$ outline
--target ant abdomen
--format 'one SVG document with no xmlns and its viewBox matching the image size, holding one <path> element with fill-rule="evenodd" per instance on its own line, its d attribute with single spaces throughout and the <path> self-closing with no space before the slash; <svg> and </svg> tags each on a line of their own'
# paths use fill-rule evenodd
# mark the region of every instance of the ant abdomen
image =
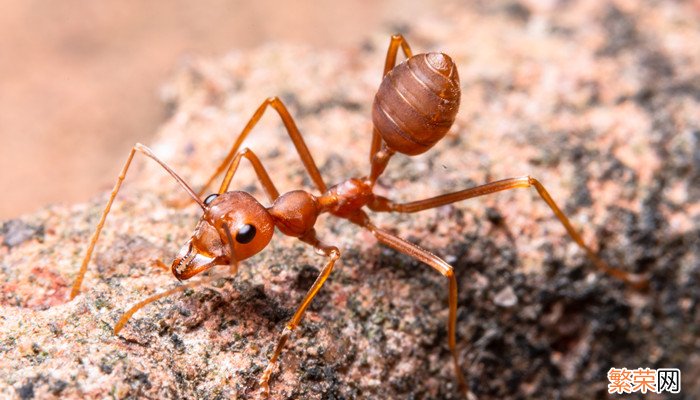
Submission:
<svg viewBox="0 0 700 400">
<path fill-rule="evenodd" d="M 460 94 L 459 78 L 456 66 L 450 57 L 441 53 L 428 53 L 415 55 L 391 70 L 384 78 L 375 97 L 372 110 L 373 124 L 390 149 L 408 155 L 417 155 L 426 151 L 443 138 L 453 124 L 459 108 Z"/>
</svg>

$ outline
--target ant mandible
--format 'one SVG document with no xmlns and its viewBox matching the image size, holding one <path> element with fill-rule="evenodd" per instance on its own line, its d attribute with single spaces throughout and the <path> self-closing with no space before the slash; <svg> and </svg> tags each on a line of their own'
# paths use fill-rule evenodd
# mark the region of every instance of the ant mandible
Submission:
<svg viewBox="0 0 700 400">
<path fill-rule="evenodd" d="M 264 393 L 269 393 L 269 380 L 279 357 L 292 332 L 298 327 L 309 305 L 330 275 L 341 254 L 338 247 L 321 243 L 314 228 L 318 215 L 325 213 L 348 220 L 370 231 L 379 242 L 428 265 L 447 279 L 449 312 L 447 328 L 448 342 L 459 387 L 466 392 L 466 383 L 459 365 L 456 345 L 457 283 L 452 266 L 439 257 L 373 224 L 363 208 L 378 212 L 412 213 L 510 189 L 533 187 L 563 225 L 571 237 L 598 269 L 636 288 L 644 288 L 647 283 L 646 278 L 609 266 L 588 247 L 539 181 L 529 176 L 506 179 L 422 200 L 399 204 L 373 193 L 374 185 L 396 152 L 411 156 L 424 153 L 443 138 L 454 122 L 459 106 L 461 93 L 457 68 L 450 56 L 440 53 L 413 54 L 406 40 L 400 35 L 393 35 L 386 56 L 382 82 L 374 99 L 372 111 L 373 131 L 370 153 L 370 172 L 368 176 L 350 179 L 331 187 L 327 187 L 291 115 L 278 97 L 269 98 L 261 104 L 238 137 L 226 157 L 199 192 L 195 193 L 186 182 L 144 145 L 138 143 L 132 148 L 119 176 L 93 235 L 70 295 L 71 299 L 78 294 L 95 246 L 108 214 L 136 151 L 154 160 L 168 172 L 204 211 L 192 235 L 172 262 L 171 271 L 178 280 L 186 280 L 217 265 L 229 266 L 234 274 L 239 262 L 256 254 L 265 248 L 271 240 L 275 228 L 312 246 L 318 253 L 327 257 L 327 262 L 283 331 L 259 383 Z M 280 195 L 262 164 L 253 151 L 239 147 L 269 106 L 277 111 L 304 165 L 320 195 L 315 195 L 303 190 L 296 190 Z M 249 160 L 272 206 L 265 207 L 248 193 L 241 191 L 228 191 L 230 183 L 243 157 Z M 125 313 L 115 326 L 114 333 L 118 334 L 132 315 L 140 308 L 167 295 L 207 282 L 212 278 L 179 286 L 141 301 Z M 207 189 L 225 169 L 225 176 L 218 192 L 200 200 Z M 396 67 L 396 58 L 400 47 L 407 59 Z"/>
</svg>

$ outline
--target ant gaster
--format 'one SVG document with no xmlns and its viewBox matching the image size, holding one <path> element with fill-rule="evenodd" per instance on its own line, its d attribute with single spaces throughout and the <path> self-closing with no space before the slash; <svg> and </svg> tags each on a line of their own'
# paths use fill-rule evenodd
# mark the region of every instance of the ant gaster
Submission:
<svg viewBox="0 0 700 400">
<path fill-rule="evenodd" d="M 181 249 L 169 268 L 178 280 L 186 280 L 217 265 L 229 266 L 234 274 L 239 262 L 256 254 L 265 248 L 272 239 L 275 228 L 310 245 L 328 259 L 320 274 L 285 327 L 259 382 L 264 394 L 269 392 L 269 381 L 281 353 L 292 332 L 298 327 L 308 306 L 328 278 L 341 254 L 338 247 L 321 243 L 314 228 L 318 216 L 324 212 L 345 219 L 370 231 L 380 243 L 423 262 L 444 276 L 447 280 L 449 313 L 447 326 L 448 342 L 459 387 L 466 392 L 466 383 L 459 365 L 456 345 L 457 283 L 452 266 L 437 256 L 373 224 L 366 211 L 411 213 L 438 207 L 455 202 L 511 189 L 534 187 L 573 239 L 598 269 L 636 288 L 644 288 L 647 283 L 646 278 L 609 266 L 588 247 L 539 181 L 529 176 L 506 179 L 431 198 L 405 203 L 397 203 L 373 193 L 373 187 L 395 153 L 414 155 L 424 153 L 443 138 L 454 122 L 459 106 L 461 93 L 457 68 L 450 57 L 442 53 L 412 54 L 410 47 L 401 35 L 394 35 L 391 39 L 385 62 L 383 78 L 372 107 L 373 132 L 370 153 L 370 172 L 368 176 L 350 179 L 331 187 L 327 187 L 296 125 L 284 104 L 276 97 L 267 99 L 256 111 L 234 143 L 229 153 L 200 191 L 196 193 L 168 166 L 143 145 L 137 144 L 133 147 L 120 174 L 92 238 L 71 293 L 71 299 L 78 294 L 90 259 L 107 215 L 136 151 L 146 155 L 162 166 L 204 211 L 192 236 Z M 240 146 L 269 106 L 277 111 L 307 171 L 320 194 L 315 195 L 303 190 L 296 190 L 280 195 L 264 167 L 252 150 Z M 242 191 L 227 191 L 242 158 L 249 159 L 272 206 L 266 208 L 251 195 Z M 133 314 L 145 305 L 170 294 L 201 284 L 204 280 L 177 287 L 143 300 L 128 310 L 113 329 L 116 335 Z M 217 193 L 201 198 L 216 178 L 226 170 L 225 176 Z M 407 60 L 395 67 L 398 48 L 403 50 Z"/>
</svg>

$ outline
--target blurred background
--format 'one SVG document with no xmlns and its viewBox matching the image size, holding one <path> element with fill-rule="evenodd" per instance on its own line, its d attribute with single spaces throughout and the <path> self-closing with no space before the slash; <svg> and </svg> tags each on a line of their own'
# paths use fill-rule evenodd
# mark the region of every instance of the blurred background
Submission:
<svg viewBox="0 0 700 400">
<path fill-rule="evenodd" d="M 147 143 L 165 117 L 165 107 L 159 98 L 159 89 L 183 59 L 192 54 L 217 55 L 236 49 L 252 48 L 267 42 L 302 43 L 319 49 L 362 46 L 369 32 L 392 32 L 414 17 L 431 14 L 437 2 L 387 0 L 350 2 L 320 1 L 286 1 L 283 6 L 273 0 L 204 0 L 196 2 L 169 0 L 142 2 L 114 0 L 95 2 L 68 0 L 57 2 L 30 0 L 0 0 L 0 153 L 0 220 L 36 210 L 47 203 L 83 201 L 103 190 L 110 188 L 130 147 L 137 141 Z"/>
</svg>

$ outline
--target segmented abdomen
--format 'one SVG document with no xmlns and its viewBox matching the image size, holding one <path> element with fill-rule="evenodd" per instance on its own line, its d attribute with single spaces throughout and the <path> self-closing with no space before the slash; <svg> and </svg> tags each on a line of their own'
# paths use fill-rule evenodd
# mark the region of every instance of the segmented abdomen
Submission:
<svg viewBox="0 0 700 400">
<path fill-rule="evenodd" d="M 456 66 L 450 57 L 441 53 L 417 54 L 397 66 L 385 76 L 374 99 L 372 115 L 374 125 L 388 146 L 395 151 L 410 155 L 417 155 L 426 151 L 443 138 L 454 122 L 459 106 L 461 94 Z"/>
</svg>

